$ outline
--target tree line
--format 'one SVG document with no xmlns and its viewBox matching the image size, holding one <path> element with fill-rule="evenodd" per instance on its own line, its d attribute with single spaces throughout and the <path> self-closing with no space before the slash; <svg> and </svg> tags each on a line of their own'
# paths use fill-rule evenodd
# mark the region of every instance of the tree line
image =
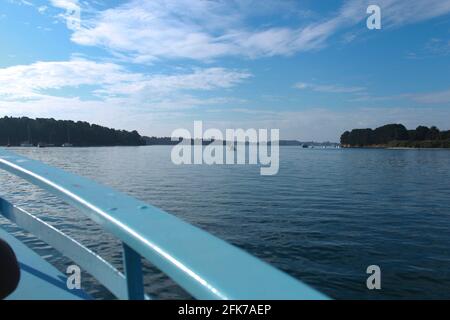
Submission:
<svg viewBox="0 0 450 320">
<path fill-rule="evenodd" d="M 378 146 L 382 147 L 386 146 L 391 147 L 409 147 L 450 148 L 450 130 L 444 131 L 440 131 L 437 127 L 433 126 L 429 128 L 426 126 L 419 126 L 414 130 L 408 130 L 403 124 L 389 124 L 377 128 L 373 130 L 369 128 L 367 129 L 354 129 L 343 133 L 340 139 L 341 145 L 345 147 L 355 147 Z"/>
<path fill-rule="evenodd" d="M 0 119 L 0 145 L 5 146 L 18 146 L 24 143 L 35 145 L 40 143 L 50 145 L 60 146 L 65 143 L 69 143 L 75 146 L 132 146 L 143 145 L 146 143 L 137 131 L 129 131 L 113 129 L 82 121 L 58 120 L 41 118 L 33 119 L 25 117 L 4 117 Z"/>
</svg>

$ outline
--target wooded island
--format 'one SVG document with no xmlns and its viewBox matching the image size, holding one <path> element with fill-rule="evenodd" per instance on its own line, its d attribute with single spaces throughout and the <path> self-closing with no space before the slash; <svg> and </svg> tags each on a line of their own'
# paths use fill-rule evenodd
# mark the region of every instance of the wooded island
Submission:
<svg viewBox="0 0 450 320">
<path fill-rule="evenodd" d="M 425 126 L 419 126 L 414 130 L 408 130 L 403 124 L 389 124 L 373 129 L 354 129 L 351 131 L 347 131 L 342 134 L 340 140 L 342 147 L 373 147 L 408 148 L 450 148 L 450 130 L 444 131 L 440 131 L 437 127 L 433 126 L 429 128 Z"/>
</svg>

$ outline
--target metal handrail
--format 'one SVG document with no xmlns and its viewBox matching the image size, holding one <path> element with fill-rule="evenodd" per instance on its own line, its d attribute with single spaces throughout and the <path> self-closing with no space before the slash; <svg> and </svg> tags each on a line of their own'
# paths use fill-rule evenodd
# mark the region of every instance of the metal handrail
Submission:
<svg viewBox="0 0 450 320">
<path fill-rule="evenodd" d="M 142 275 L 141 256 L 146 259 L 171 278 L 194 297 L 200 299 L 328 299 L 325 295 L 236 247 L 155 207 L 84 178 L 24 157 L 0 148 L 0 168 L 20 177 L 54 194 L 67 203 L 77 208 L 105 229 L 123 242 L 126 285 L 128 293 L 127 297 L 131 299 L 144 299 Z"/>
<path fill-rule="evenodd" d="M 44 221 L 22 209 L 12 204 L 4 199 L 0 198 L 0 214 L 18 226 L 32 234 L 69 258 L 94 277 L 103 285 L 115 296 L 120 299 L 129 299 L 126 281 L 126 277 L 117 269 L 97 254 L 80 243 Z"/>
</svg>

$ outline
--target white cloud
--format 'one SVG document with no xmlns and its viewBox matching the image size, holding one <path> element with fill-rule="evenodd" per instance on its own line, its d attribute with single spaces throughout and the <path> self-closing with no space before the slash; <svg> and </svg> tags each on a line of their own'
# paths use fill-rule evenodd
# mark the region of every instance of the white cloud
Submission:
<svg viewBox="0 0 450 320">
<path fill-rule="evenodd" d="M 10 0 L 8 1 L 19 5 L 33 6 L 33 3 L 31 1 L 25 0 Z"/>
<path fill-rule="evenodd" d="M 93 17 L 84 19 L 82 28 L 77 29 L 72 35 L 72 40 L 80 45 L 99 46 L 104 47 L 114 53 L 119 53 L 133 61 L 142 63 L 167 58 L 185 58 L 208 61 L 217 57 L 238 55 L 254 58 L 263 56 L 288 55 L 303 51 L 313 50 L 325 46 L 329 38 L 340 31 L 354 27 L 367 18 L 366 9 L 371 0 L 349 0 L 331 17 L 316 21 L 306 23 L 302 16 L 289 24 L 275 26 L 259 25 L 249 22 L 255 14 L 261 15 L 286 14 L 287 10 L 302 10 L 291 1 L 269 1 L 233 0 L 225 1 L 159 0 L 147 1 L 133 0 L 117 7 L 97 12 Z M 450 13 L 450 0 L 416 0 L 412 1 L 394 0 L 378 0 L 383 16 L 383 27 L 397 27 Z M 53 4 L 61 8 L 69 6 L 72 1 L 66 0 L 52 0 Z"/>
<path fill-rule="evenodd" d="M 450 12 L 450 0 L 413 0 L 409 1 L 395 0 L 383 0 L 378 2 L 382 9 L 382 16 L 384 21 L 383 23 L 387 26 L 401 26 L 419 22 L 436 17 L 445 15 Z"/>
<path fill-rule="evenodd" d="M 66 10 L 76 10 L 80 8 L 80 6 L 78 0 L 50 0 L 50 2 L 52 6 Z"/>
<path fill-rule="evenodd" d="M 367 90 L 365 87 L 351 86 L 346 87 L 348 86 L 333 85 L 335 84 L 329 85 L 323 85 L 301 82 L 294 84 L 295 88 L 303 90 L 307 90 L 306 89 L 318 92 L 335 93 L 361 93 Z"/>
<path fill-rule="evenodd" d="M 378 96 L 372 95 L 366 92 L 357 92 L 358 96 L 348 100 L 354 102 L 378 102 L 382 101 L 384 102 L 389 101 L 397 103 L 401 101 L 405 101 L 409 103 L 414 102 L 417 106 L 424 105 L 434 105 L 447 106 L 450 102 L 450 89 L 445 89 L 447 90 L 418 93 L 404 93 L 382 96 L 384 95 Z"/>
<path fill-rule="evenodd" d="M 37 98 L 43 96 L 46 89 L 59 89 L 67 87 L 92 86 L 96 87 L 93 93 L 108 95 L 125 95 L 129 96 L 146 94 L 157 94 L 162 97 L 167 94 L 185 90 L 210 90 L 218 88 L 229 88 L 241 82 L 251 76 L 247 72 L 217 68 L 198 69 L 185 73 L 180 73 L 172 75 L 147 75 L 129 72 L 123 67 L 113 63 L 104 63 L 78 59 L 68 61 L 56 62 L 38 62 L 28 65 L 21 65 L 0 69 L 0 97 L 7 100 Z"/>
<path fill-rule="evenodd" d="M 42 14 L 46 12 L 48 8 L 48 7 L 44 5 L 45 6 L 39 6 L 38 8 L 38 12 Z"/>
<path fill-rule="evenodd" d="M 77 87 L 83 85 L 111 85 L 122 82 L 133 81 L 139 81 L 143 76 L 126 72 L 121 66 L 111 63 L 101 63 L 85 60 L 70 60 L 72 61 L 52 62 L 38 62 L 28 65 L 19 65 L 6 68 L 0 69 L 0 97 L 11 99 L 37 98 L 42 95 L 42 91 L 48 89 L 60 89 L 66 87 Z"/>
<path fill-rule="evenodd" d="M 142 77 L 139 81 L 135 81 L 124 83 L 117 83 L 107 87 L 106 91 L 111 94 L 127 94 L 127 95 L 145 92 L 154 95 L 165 95 L 170 92 L 185 90 L 210 90 L 218 88 L 229 88 L 251 76 L 249 73 L 240 71 L 227 70 L 223 68 L 207 68 L 205 69 L 197 69 L 190 73 L 185 74 L 167 75 L 155 75 Z"/>
<path fill-rule="evenodd" d="M 441 39 L 437 38 L 431 38 L 426 44 L 424 50 L 429 56 L 446 56 L 450 55 L 450 40 Z"/>
<path fill-rule="evenodd" d="M 409 96 L 415 101 L 420 103 L 431 104 L 446 104 L 450 103 L 450 89 L 447 89 L 447 90 L 436 92 L 420 94 L 410 94 Z"/>
<path fill-rule="evenodd" d="M 250 57 L 281 55 L 288 55 L 299 51 L 310 50 L 321 46 L 327 37 L 338 25 L 338 19 L 333 19 L 322 23 L 312 24 L 304 28 L 273 27 L 269 28 L 249 28 L 246 24 L 246 19 L 250 11 L 259 5 L 255 2 L 253 8 L 246 7 L 244 13 L 238 1 L 199 1 L 175 0 L 167 1 L 157 0 L 152 2 L 134 1 L 113 9 L 109 9 L 98 13 L 93 19 L 84 22 L 84 27 L 76 31 L 72 37 L 73 42 L 83 45 L 104 46 L 114 52 L 126 53 L 137 62 L 151 61 L 161 58 L 188 58 L 200 60 L 206 60 L 228 55 L 242 55 Z"/>
</svg>

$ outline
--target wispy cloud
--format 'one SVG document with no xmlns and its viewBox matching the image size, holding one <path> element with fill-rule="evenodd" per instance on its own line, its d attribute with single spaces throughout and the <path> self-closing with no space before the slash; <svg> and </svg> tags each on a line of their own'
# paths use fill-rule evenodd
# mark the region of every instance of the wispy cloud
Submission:
<svg viewBox="0 0 450 320">
<path fill-rule="evenodd" d="M 42 14 L 46 12 L 48 8 L 47 6 L 43 5 L 44 6 L 39 6 L 37 10 L 38 10 L 38 12 Z"/>
<path fill-rule="evenodd" d="M 229 88 L 243 81 L 251 76 L 248 72 L 218 68 L 195 69 L 189 72 L 170 75 L 151 75 L 129 72 L 122 66 L 112 63 L 105 63 L 79 59 L 74 59 L 69 61 L 55 62 L 39 62 L 28 65 L 21 65 L 0 69 L 0 97 L 10 99 L 22 99 L 37 98 L 45 94 L 46 89 L 59 89 L 67 87 L 92 86 L 96 88 L 92 93 L 108 95 L 129 95 L 156 94 L 160 96 L 185 90 L 210 90 L 218 88 Z"/>
<path fill-rule="evenodd" d="M 80 7 L 79 1 L 77 0 L 50 0 L 50 2 L 52 6 L 66 10 L 72 10 L 79 9 Z"/>
<path fill-rule="evenodd" d="M 14 3 L 20 5 L 33 6 L 33 3 L 31 1 L 25 0 L 8 0 L 9 2 Z"/>
<path fill-rule="evenodd" d="M 299 82 L 294 85 L 295 88 L 303 90 L 311 90 L 316 92 L 335 93 L 361 93 L 367 90 L 365 87 L 353 86 L 342 86 L 333 84 L 329 85 L 312 84 L 312 83 Z"/>
<path fill-rule="evenodd" d="M 150 62 L 156 59 L 175 58 L 185 58 L 208 61 L 223 56 L 242 56 L 253 58 L 264 56 L 289 55 L 299 52 L 319 49 L 327 45 L 327 40 L 336 33 L 353 27 L 366 18 L 366 9 L 370 1 L 362 0 L 349 0 L 332 16 L 316 21 L 303 22 L 299 19 L 297 28 L 291 25 L 272 27 L 261 25 L 252 25 L 247 22 L 255 13 L 255 8 L 272 8 L 257 13 L 261 15 L 273 14 L 282 9 L 286 10 L 286 4 L 295 7 L 291 2 L 270 0 L 265 6 L 261 6 L 261 1 L 244 0 L 215 1 L 165 0 L 142 1 L 134 0 L 117 7 L 97 12 L 92 18 L 86 18 L 83 22 L 83 27 L 75 31 L 71 37 L 74 42 L 83 45 L 104 47 L 112 52 L 121 54 L 135 62 Z M 383 27 L 396 27 L 436 17 L 450 12 L 450 0 L 417 0 L 413 1 L 391 0 L 379 0 L 378 4 L 383 8 Z M 62 9 L 74 4 L 72 0 L 52 0 L 52 4 Z"/>
<path fill-rule="evenodd" d="M 383 10 L 383 22 L 386 27 L 396 27 L 416 23 L 447 14 L 450 12 L 450 1 L 446 0 L 416 0 L 412 1 L 394 0 L 381 0 L 377 1 Z"/>
<path fill-rule="evenodd" d="M 52 62 L 38 62 L 28 65 L 21 65 L 0 69 L 0 97 L 11 99 L 20 99 L 37 98 L 43 94 L 42 91 L 48 89 L 58 89 L 66 87 L 76 87 L 82 85 L 112 85 L 119 82 L 136 81 L 142 79 L 142 75 L 128 73 L 121 66 L 111 63 L 101 63 L 85 60 L 70 60 L 72 61 Z"/>
<path fill-rule="evenodd" d="M 436 56 L 446 56 L 450 55 L 450 40 L 448 39 L 432 38 L 426 43 L 425 47 L 425 51 L 431 55 Z"/>
<path fill-rule="evenodd" d="M 441 91 L 422 94 L 410 94 L 409 97 L 410 97 L 415 101 L 420 103 L 431 104 L 446 104 L 450 103 L 450 89 L 446 89 L 448 90 Z"/>
<path fill-rule="evenodd" d="M 231 70 L 227 70 L 223 68 L 207 68 L 205 69 L 198 69 L 194 70 L 190 73 L 185 74 L 144 76 L 138 81 L 129 81 L 126 83 L 121 82 L 107 86 L 106 91 L 111 94 L 128 94 L 146 93 L 154 95 L 165 95 L 171 92 L 185 90 L 210 90 L 220 88 L 222 89 L 231 87 L 252 76 L 246 72 Z"/>
<path fill-rule="evenodd" d="M 414 51 L 410 51 L 406 53 L 406 58 L 415 60 L 420 59 L 425 59 L 439 57 L 445 57 L 450 55 L 450 39 L 437 38 L 433 37 L 427 41 L 424 45 L 422 49 Z"/>
<path fill-rule="evenodd" d="M 109 9 L 98 13 L 92 20 L 85 21 L 84 27 L 76 31 L 72 37 L 73 42 L 83 45 L 102 46 L 114 52 L 124 53 L 137 62 L 151 61 L 163 58 L 187 58 L 199 60 L 207 60 L 223 56 L 234 55 L 240 55 L 251 57 L 282 55 L 289 55 L 299 51 L 310 50 L 321 46 L 326 38 L 338 25 L 340 21 L 332 20 L 309 25 L 304 28 L 275 27 L 269 28 L 259 27 L 250 27 L 246 24 L 246 20 L 253 10 L 250 6 L 243 7 L 238 1 L 203 1 L 171 0 L 167 1 L 157 0 L 152 2 L 134 1 L 113 9 Z M 276 8 L 275 1 L 270 2 Z"/>
<path fill-rule="evenodd" d="M 409 92 L 390 95 L 373 95 L 366 92 L 359 94 L 355 97 L 352 98 L 348 101 L 355 102 L 393 102 L 398 103 L 403 101 L 409 104 L 412 102 L 419 106 L 430 105 L 438 105 L 447 106 L 450 102 L 450 89 L 445 89 L 447 90 L 424 92 L 422 93 L 413 93 Z"/>
</svg>

